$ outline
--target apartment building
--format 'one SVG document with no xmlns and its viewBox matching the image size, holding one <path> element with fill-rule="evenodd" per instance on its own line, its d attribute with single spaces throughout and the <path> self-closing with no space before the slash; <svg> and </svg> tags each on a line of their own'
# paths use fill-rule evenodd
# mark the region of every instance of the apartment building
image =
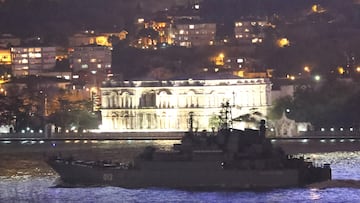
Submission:
<svg viewBox="0 0 360 203">
<path fill-rule="evenodd" d="M 10 50 L 11 54 L 12 68 L 12 73 L 15 77 L 19 76 L 32 75 L 37 75 L 43 72 L 50 71 L 55 67 L 56 63 L 56 47 L 12 47 Z"/>
<path fill-rule="evenodd" d="M 192 21 L 185 23 L 176 23 L 176 31 L 174 37 L 174 41 L 175 45 L 187 47 L 213 45 L 215 37 L 216 31 L 216 24 L 214 23 L 209 23 L 191 22 Z"/>
</svg>

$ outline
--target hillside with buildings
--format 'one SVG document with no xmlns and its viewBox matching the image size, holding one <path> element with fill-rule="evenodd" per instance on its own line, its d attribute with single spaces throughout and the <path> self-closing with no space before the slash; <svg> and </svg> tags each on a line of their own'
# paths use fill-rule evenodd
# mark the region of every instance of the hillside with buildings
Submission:
<svg viewBox="0 0 360 203">
<path fill-rule="evenodd" d="M 4 124 L 13 124 L 18 132 L 31 123 L 38 131 L 48 121 L 63 130 L 87 128 L 98 117 L 112 125 L 111 129 L 132 130 L 140 128 L 135 122 L 145 123 L 152 129 L 148 121 L 156 119 L 156 129 L 166 129 L 163 120 L 175 115 L 184 117 L 186 112 L 203 108 L 216 109 L 212 101 L 204 99 L 205 94 L 211 98 L 223 98 L 215 104 L 228 101 L 239 102 L 239 107 L 248 111 L 237 114 L 238 119 L 244 113 L 248 121 L 256 119 L 252 115 L 260 113 L 262 117 L 278 119 L 282 112 L 291 105 L 293 112 L 285 115 L 300 122 L 308 121 L 319 126 L 324 124 L 294 111 L 299 111 L 307 105 L 302 96 L 307 95 L 300 90 L 313 90 L 313 86 L 329 85 L 326 81 L 344 81 L 356 86 L 360 78 L 360 20 L 360 4 L 351 0 L 320 0 L 316 2 L 297 0 L 292 1 L 280 0 L 230 0 L 174 1 L 80 0 L 76 1 L 64 0 L 38 0 L 18 1 L 2 0 L 0 4 L 0 45 L 1 103 L 10 108 L 9 102 L 17 102 L 19 109 L 3 109 Z M 344 100 L 328 104 L 326 111 L 332 112 L 333 104 L 341 105 L 345 110 L 347 105 L 353 106 L 356 97 L 343 96 Z M 328 126 L 338 122 L 335 118 L 326 120 Z M 329 118 L 329 114 L 324 114 L 320 111 L 318 119 Z M 257 88 L 264 79 L 270 79 L 264 87 Z M 247 101 L 241 101 L 235 97 L 254 98 Z M 347 122 L 358 122 L 355 114 Z M 289 95 L 291 100 L 275 101 Z M 71 111 L 85 116 L 83 121 Z M 238 86 L 239 90 L 229 92 L 232 86 Z M 237 85 L 222 80 L 237 80 Z M 128 116 L 141 116 L 141 121 Z M 199 76 L 210 76 L 198 81 Z M 359 94 L 355 91 L 351 93 L 343 91 L 348 94 Z M 60 107 L 68 108 L 67 112 Z M 178 91 L 180 85 L 183 89 Z"/>
</svg>

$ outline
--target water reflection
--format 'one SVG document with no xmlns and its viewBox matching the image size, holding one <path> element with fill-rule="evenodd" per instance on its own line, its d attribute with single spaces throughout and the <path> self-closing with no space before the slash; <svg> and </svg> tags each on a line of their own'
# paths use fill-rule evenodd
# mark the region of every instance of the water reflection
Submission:
<svg viewBox="0 0 360 203">
<path fill-rule="evenodd" d="M 319 189 L 313 188 L 311 189 L 310 190 L 310 194 L 309 199 L 312 200 L 317 200 L 321 199 L 321 196 L 319 192 Z"/>
</svg>

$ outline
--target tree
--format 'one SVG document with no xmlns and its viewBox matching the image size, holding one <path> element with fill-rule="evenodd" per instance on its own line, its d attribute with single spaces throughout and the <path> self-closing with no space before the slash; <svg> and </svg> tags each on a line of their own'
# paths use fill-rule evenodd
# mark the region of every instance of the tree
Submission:
<svg viewBox="0 0 360 203">
<path fill-rule="evenodd" d="M 285 96 L 287 97 L 283 97 L 276 100 L 273 105 L 271 109 L 269 110 L 268 115 L 269 119 L 271 120 L 275 120 L 280 119 L 282 115 L 286 110 L 288 107 L 289 109 L 291 105 L 292 106 L 293 99 L 289 96 Z"/>
<path fill-rule="evenodd" d="M 52 123 L 58 128 L 62 130 L 69 129 L 67 130 L 75 129 L 80 132 L 84 129 L 94 129 L 98 127 L 99 121 L 98 117 L 92 112 L 92 101 L 83 98 L 76 94 L 69 92 L 64 92 L 58 96 L 57 100 L 58 106 L 55 105 L 53 110 L 49 117 L 48 122 Z"/>
<path fill-rule="evenodd" d="M 289 97 L 281 98 L 275 102 L 269 114 L 272 119 L 278 119 L 281 114 L 287 109 L 291 110 L 287 114 L 288 117 L 297 121 L 313 123 L 316 130 L 323 127 L 360 127 L 360 106 L 358 105 L 360 102 L 360 90 L 357 83 L 348 83 L 334 80 L 336 81 L 328 81 L 323 83 L 320 87 L 316 88 L 313 86 L 297 88 L 293 98 Z"/>
</svg>

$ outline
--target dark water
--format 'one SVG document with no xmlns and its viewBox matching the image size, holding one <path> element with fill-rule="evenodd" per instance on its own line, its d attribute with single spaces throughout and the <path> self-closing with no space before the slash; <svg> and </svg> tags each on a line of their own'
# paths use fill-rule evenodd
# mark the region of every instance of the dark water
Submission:
<svg viewBox="0 0 360 203">
<path fill-rule="evenodd" d="M 196 192 L 154 188 L 150 189 L 126 189 L 114 187 L 72 188 L 56 188 L 57 175 L 53 173 L 46 173 L 50 170 L 38 160 L 40 153 L 49 152 L 65 151 L 70 153 L 77 152 L 80 157 L 90 153 L 98 154 L 102 151 L 102 155 L 109 156 L 116 147 L 116 152 L 120 151 L 123 159 L 130 158 L 138 149 L 150 144 L 165 149 L 169 149 L 174 142 L 161 141 L 141 142 L 135 142 L 121 141 L 123 142 L 99 143 L 57 143 L 53 146 L 54 143 L 14 143 L 0 144 L 0 152 L 7 162 L 5 163 L 3 158 L 0 167 L 15 168 L 20 168 L 17 170 L 0 170 L 8 172 L 0 175 L 0 202 L 71 202 L 205 202 L 316 202 L 360 202 L 360 151 L 352 152 L 343 152 L 321 153 L 305 154 L 306 157 L 320 164 L 325 163 L 330 163 L 333 171 L 333 181 L 313 185 L 306 188 L 278 189 L 266 191 L 259 191 L 255 192 L 251 191 L 211 192 Z M 32 153 L 32 158 L 23 159 L 24 154 L 28 155 Z M 34 173 L 34 167 L 36 167 L 41 173 Z M 12 164 L 11 166 L 5 164 Z"/>
</svg>

